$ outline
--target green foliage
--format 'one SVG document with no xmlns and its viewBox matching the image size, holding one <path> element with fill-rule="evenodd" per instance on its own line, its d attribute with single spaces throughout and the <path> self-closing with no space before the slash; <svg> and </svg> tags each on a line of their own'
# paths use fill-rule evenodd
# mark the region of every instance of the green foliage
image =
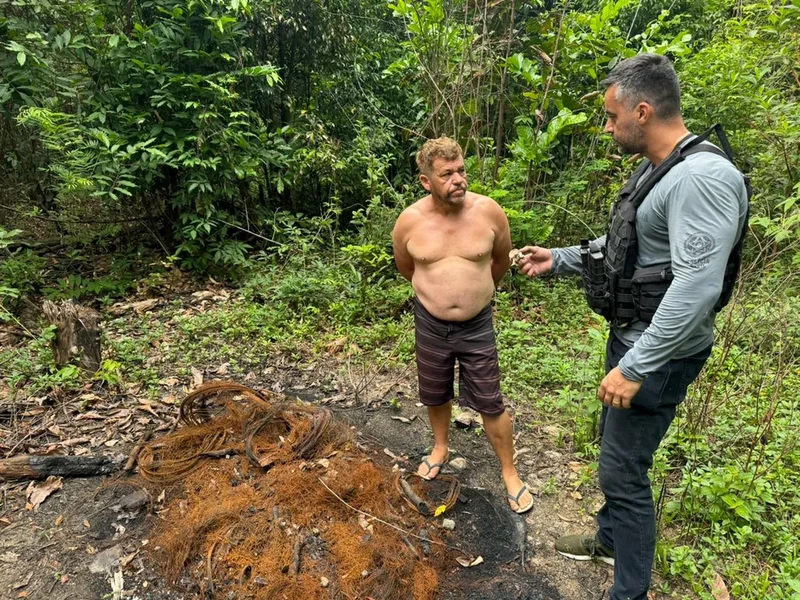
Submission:
<svg viewBox="0 0 800 600">
<path fill-rule="evenodd" d="M 106 359 L 101 362 L 100 369 L 93 375 L 93 379 L 107 385 L 117 385 L 122 382 L 121 371 L 122 363 L 110 359 Z"/>
<path fill-rule="evenodd" d="M 23 297 L 37 290 L 44 280 L 43 272 L 45 267 L 45 261 L 30 248 L 26 248 L 21 243 L 15 247 L 15 240 L 23 231 L 16 229 L 9 231 L 0 226 L 0 269 L 0 321 L 9 319 L 17 309 Z"/>
<path fill-rule="evenodd" d="M 76 300 L 88 297 L 121 296 L 133 283 L 129 280 L 121 280 L 113 276 L 94 279 L 86 278 L 80 275 L 69 275 L 57 281 L 56 287 L 45 287 L 41 290 L 48 299 L 55 300 L 71 299 Z"/>
<path fill-rule="evenodd" d="M 7 375 L 6 381 L 12 391 L 26 385 L 26 393 L 37 393 L 55 388 L 64 391 L 77 389 L 80 385 L 82 377 L 80 369 L 74 365 L 68 365 L 56 369 L 50 343 L 55 337 L 55 326 L 49 326 L 38 335 L 23 345 L 16 347 L 4 352 L 1 365 Z"/>
<path fill-rule="evenodd" d="M 247 43 L 246 18 L 251 14 L 247 1 L 232 4 L 163 0 L 142 4 L 132 26 L 123 30 L 113 5 L 93 4 L 84 5 L 90 16 L 85 34 L 72 36 L 69 30 L 31 31 L 29 22 L 13 18 L 9 23 L 13 37 L 29 39 L 39 77 L 64 82 L 57 97 L 38 87 L 36 97 L 19 98 L 25 103 L 18 116 L 20 123 L 34 127 L 54 158 L 50 171 L 56 182 L 55 192 L 64 203 L 83 197 L 109 212 L 129 203 L 140 206 L 152 202 L 153 191 L 160 190 L 162 209 L 177 214 L 175 253 L 194 269 L 204 269 L 210 264 L 240 267 L 249 245 L 230 238 L 229 226 L 239 224 L 237 207 L 247 198 L 249 183 L 261 176 L 262 169 L 280 166 L 283 162 L 273 149 L 282 143 L 279 136 L 271 135 L 242 92 L 267 94 L 280 80 L 274 66 L 256 63 Z M 81 111 L 69 110 L 80 99 Z M 59 77 L 65 67 L 71 78 Z M 56 13 L 54 18 L 74 17 Z M 115 33 L 107 34 L 107 23 Z"/>
<path fill-rule="evenodd" d="M 0 1 L 0 319 L 15 319 L 24 298 L 37 295 L 102 303 L 135 287 L 168 289 L 165 264 L 242 282 L 241 295 L 224 307 L 186 315 L 176 307 L 168 326 L 144 316 L 136 331 L 108 341 L 109 355 L 94 380 L 109 387 L 133 379 L 155 394 L 160 361 L 181 365 L 229 361 L 234 374 L 260 365 L 270 348 L 358 354 L 362 360 L 412 360 L 411 287 L 394 272 L 390 232 L 400 210 L 421 195 L 412 158 L 423 137 L 446 134 L 456 137 L 466 150 L 471 189 L 497 199 L 509 217 L 514 245 L 568 243 L 603 232 L 610 204 L 631 165 L 603 132 L 602 79 L 619 61 L 644 49 L 674 57 L 683 86 L 683 110 L 693 132 L 721 121 L 755 190 L 742 296 L 721 315 L 718 347 L 656 458 L 653 479 L 666 496 L 658 564 L 667 577 L 684 579 L 705 599 L 712 576 L 720 572 L 737 599 L 790 598 L 799 594 L 798 522 L 796 408 L 800 336 L 796 279 L 800 217 L 798 72 L 800 3 L 677 0 L 668 6 L 649 0 L 554 3 L 351 0 L 190 0 L 87 0 L 53 3 L 42 0 Z M 605 330 L 571 282 L 541 282 L 510 274 L 503 282 L 495 304 L 504 393 L 542 419 L 562 425 L 558 443 L 590 460 L 596 456 L 599 407 L 594 396 L 603 368 Z M 52 369 L 48 330 L 3 354 L 12 389 L 78 388 L 84 377 L 74 368 Z M 139 282 L 133 273 L 143 260 L 130 257 L 147 239 L 161 255 Z M 58 262 L 43 253 L 38 240 L 60 243 Z M 553 478 L 544 492 L 559 493 Z"/>
</svg>

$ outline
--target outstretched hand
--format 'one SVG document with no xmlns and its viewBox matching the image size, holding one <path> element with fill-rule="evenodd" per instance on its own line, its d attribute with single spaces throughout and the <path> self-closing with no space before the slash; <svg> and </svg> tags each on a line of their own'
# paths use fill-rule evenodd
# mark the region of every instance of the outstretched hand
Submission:
<svg viewBox="0 0 800 600">
<path fill-rule="evenodd" d="M 550 249 L 537 246 L 526 246 L 519 250 L 523 256 L 518 263 L 519 270 L 529 277 L 537 277 L 549 273 L 553 265 L 552 253 Z"/>
</svg>

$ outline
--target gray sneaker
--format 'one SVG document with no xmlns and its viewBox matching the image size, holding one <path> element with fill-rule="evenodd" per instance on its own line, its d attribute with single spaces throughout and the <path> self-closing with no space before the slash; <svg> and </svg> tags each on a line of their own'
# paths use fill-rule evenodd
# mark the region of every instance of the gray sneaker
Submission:
<svg viewBox="0 0 800 600">
<path fill-rule="evenodd" d="M 596 559 L 612 566 L 614 565 L 614 551 L 606 547 L 598 541 L 595 535 L 572 535 L 560 537 L 555 543 L 555 548 L 559 554 L 571 559 L 585 561 Z"/>
</svg>

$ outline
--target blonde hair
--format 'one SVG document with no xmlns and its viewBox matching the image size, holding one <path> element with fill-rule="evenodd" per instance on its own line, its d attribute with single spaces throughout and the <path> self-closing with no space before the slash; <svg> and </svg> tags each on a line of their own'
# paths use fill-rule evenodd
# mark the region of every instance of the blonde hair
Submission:
<svg viewBox="0 0 800 600">
<path fill-rule="evenodd" d="M 434 160 L 438 158 L 449 161 L 458 159 L 464 155 L 461 146 L 454 140 L 448 137 L 440 137 L 426 141 L 416 156 L 416 162 L 420 172 L 427 175 L 431 173 Z"/>
</svg>

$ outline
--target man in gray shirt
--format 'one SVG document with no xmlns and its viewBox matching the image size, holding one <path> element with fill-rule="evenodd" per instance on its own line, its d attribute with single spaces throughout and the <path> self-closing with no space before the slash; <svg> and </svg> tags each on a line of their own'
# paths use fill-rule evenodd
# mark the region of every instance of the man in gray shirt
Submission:
<svg viewBox="0 0 800 600">
<path fill-rule="evenodd" d="M 671 266 L 672 280 L 650 321 L 613 319 L 607 347 L 606 374 L 596 395 L 604 404 L 601 420 L 600 484 L 606 503 L 597 515 L 597 534 L 567 536 L 556 541 L 556 548 L 562 555 L 579 560 L 598 559 L 615 566 L 615 578 L 610 600 L 646 600 L 650 583 L 656 538 L 654 505 L 648 475 L 654 454 L 673 419 L 677 405 L 685 398 L 688 385 L 697 377 L 711 351 L 716 306 L 732 252 L 745 227 L 748 201 L 744 177 L 729 160 L 709 151 L 690 153 L 658 180 L 635 212 L 635 231 L 638 242 L 635 270 L 660 265 Z M 657 167 L 694 138 L 684 124 L 680 111 L 680 88 L 674 68 L 666 57 L 643 53 L 619 63 L 605 81 L 606 132 L 611 134 L 623 152 L 643 155 L 651 164 L 636 183 L 640 186 Z M 519 266 L 527 276 L 582 273 L 581 247 L 552 249 L 528 245 Z M 606 245 L 606 236 L 592 242 L 595 247 Z"/>
</svg>

